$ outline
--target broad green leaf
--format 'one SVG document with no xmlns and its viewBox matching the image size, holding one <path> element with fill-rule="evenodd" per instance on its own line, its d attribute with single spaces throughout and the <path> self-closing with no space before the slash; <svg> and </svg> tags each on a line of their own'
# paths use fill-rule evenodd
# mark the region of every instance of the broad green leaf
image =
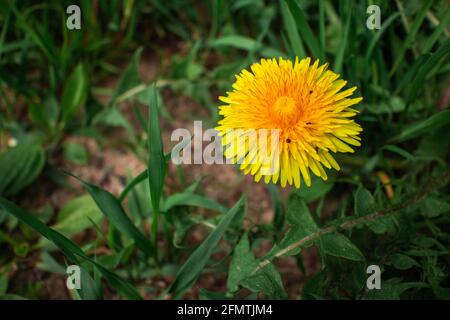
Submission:
<svg viewBox="0 0 450 320">
<path fill-rule="evenodd" d="M 286 217 L 287 221 L 290 225 L 290 228 L 279 244 L 275 245 L 268 254 L 266 258 L 272 257 L 282 250 L 286 248 L 290 245 L 305 238 L 310 235 L 318 231 L 319 229 L 310 213 L 309 209 L 301 197 L 298 194 L 292 193 L 288 200 L 288 207 Z M 300 249 L 296 248 L 286 253 L 288 255 L 294 255 L 298 253 Z M 305 243 L 304 246 L 311 244 L 312 243 Z"/>
<path fill-rule="evenodd" d="M 240 285 L 256 293 L 263 293 L 272 298 L 282 299 L 286 299 L 287 295 L 285 291 L 279 274 L 273 265 L 269 264 L 260 269 L 254 274 L 253 273 L 258 266 L 258 262 L 251 251 L 247 233 L 245 233 L 234 250 L 233 258 L 230 265 L 227 283 L 228 291 L 231 293 L 238 291 Z"/>
<path fill-rule="evenodd" d="M 113 126 L 122 127 L 126 129 L 130 134 L 134 134 L 134 129 L 130 123 L 116 106 L 112 106 L 107 108 L 100 112 L 94 117 L 93 122 L 95 124 L 101 124 L 109 126 Z"/>
<path fill-rule="evenodd" d="M 414 266 L 419 266 L 419 264 L 412 258 L 406 255 L 398 253 L 395 253 L 390 259 L 390 264 L 399 270 L 406 270 L 411 268 Z"/>
<path fill-rule="evenodd" d="M 58 215 L 56 224 L 52 228 L 66 236 L 70 236 L 90 227 L 92 227 L 92 223 L 99 224 L 103 217 L 101 212 L 92 198 L 88 195 L 83 195 L 69 201 L 63 206 Z"/>
<path fill-rule="evenodd" d="M 69 173 L 72 176 L 82 182 L 84 187 L 89 193 L 101 211 L 112 225 L 118 229 L 119 231 L 135 241 L 136 246 L 143 251 L 147 255 L 154 251 L 151 243 L 139 230 L 132 222 L 123 209 L 120 203 L 111 193 L 96 186 L 85 182 L 79 178 Z"/>
<path fill-rule="evenodd" d="M 50 95 L 46 96 L 42 102 L 36 103 L 31 103 L 29 110 L 29 114 L 32 121 L 38 124 L 48 128 L 52 128 L 56 127 L 57 122 L 59 115 L 60 107 L 54 95 Z"/>
<path fill-rule="evenodd" d="M 61 102 L 62 121 L 65 125 L 71 119 L 74 114 L 78 112 L 78 111 L 84 103 L 87 96 L 88 86 L 88 81 L 86 73 L 82 64 L 78 64 L 75 68 L 65 84 Z"/>
<path fill-rule="evenodd" d="M 85 267 L 80 266 L 80 289 L 71 291 L 72 299 L 77 300 L 103 300 L 103 294 L 102 289 L 100 284 L 96 283 L 89 273 Z M 86 263 L 81 264 L 86 266 Z"/>
<path fill-rule="evenodd" d="M 148 165 L 148 176 L 153 210 L 156 215 L 159 211 L 160 199 L 162 195 L 164 183 L 164 179 L 166 172 L 166 163 L 163 148 L 158 111 L 158 98 L 155 83 L 150 87 L 151 93 L 149 104 L 149 116 L 148 139 L 149 156 Z"/>
<path fill-rule="evenodd" d="M 227 281 L 227 287 L 229 292 L 234 293 L 238 291 L 240 283 L 245 279 L 251 275 L 253 271 L 258 267 L 258 263 L 256 259 L 251 251 L 247 231 L 242 237 L 239 242 L 234 249 L 233 258 L 230 264 Z"/>
<path fill-rule="evenodd" d="M 8 273 L 6 272 L 2 273 L 0 273 L 0 295 L 2 295 L 6 294 L 8 286 Z"/>
<path fill-rule="evenodd" d="M 149 186 L 146 180 L 132 188 L 130 196 L 128 200 L 128 206 L 129 212 L 132 218 L 135 223 L 140 224 L 142 220 L 150 217 L 152 212 L 152 208 L 150 196 Z"/>
<path fill-rule="evenodd" d="M 332 189 L 333 185 L 333 183 L 329 181 L 324 181 L 321 179 L 313 177 L 310 187 L 304 186 L 303 186 L 299 189 L 295 189 L 293 192 L 301 197 L 306 203 L 310 203 L 320 198 L 326 194 L 326 193 Z"/>
<path fill-rule="evenodd" d="M 0 197 L 0 207 L 26 224 L 37 232 L 51 241 L 59 248 L 70 261 L 79 264 L 79 258 L 86 260 L 93 264 L 108 281 L 108 282 L 122 294 L 131 299 L 142 299 L 135 288 L 118 276 L 98 264 L 86 255 L 83 250 L 70 240 L 58 232 L 48 227 L 32 215 L 16 205 L 2 197 Z"/>
<path fill-rule="evenodd" d="M 450 110 L 446 110 L 435 114 L 428 118 L 424 120 L 419 121 L 410 125 L 404 129 L 401 133 L 389 140 L 392 142 L 401 142 L 418 137 L 422 134 L 427 133 L 432 130 L 435 130 L 450 123 Z"/>
<path fill-rule="evenodd" d="M 420 214 L 425 217 L 431 218 L 435 218 L 443 214 L 450 212 L 450 203 L 433 196 L 429 196 L 424 199 L 417 204 L 416 207 Z"/>
<path fill-rule="evenodd" d="M 372 104 L 367 104 L 365 107 L 369 112 L 377 115 L 380 114 L 387 114 L 398 113 L 404 111 L 406 107 L 405 101 L 401 98 L 397 96 L 391 96 L 391 97 L 385 100 Z"/>
<path fill-rule="evenodd" d="M 327 282 L 326 271 L 321 271 L 323 272 L 319 272 L 310 278 L 308 279 L 303 288 L 301 294 L 302 300 L 323 300 L 322 296 L 323 292 L 327 285 Z"/>
<path fill-rule="evenodd" d="M 354 207 L 354 211 L 356 215 L 361 217 L 367 215 L 373 214 L 375 211 L 375 201 L 371 193 L 365 188 L 361 185 L 360 185 L 357 190 L 355 196 Z"/>
<path fill-rule="evenodd" d="M 45 153 L 41 146 L 34 145 L 21 145 L 7 150 L 0 154 L 0 195 L 11 195 L 15 194 L 30 184 L 40 175 L 45 163 Z"/>
<path fill-rule="evenodd" d="M 230 46 L 235 48 L 242 49 L 248 51 L 252 51 L 258 44 L 255 40 L 244 36 L 238 35 L 228 35 L 216 39 L 209 42 L 209 46 L 214 48 L 217 47 Z"/>
<path fill-rule="evenodd" d="M 414 288 L 425 288 L 429 286 L 425 283 L 417 282 L 401 282 L 401 279 L 397 278 L 392 278 L 382 282 L 381 289 L 377 290 L 369 290 L 367 296 L 368 299 L 377 300 L 399 300 L 402 294 L 407 290 Z"/>
<path fill-rule="evenodd" d="M 39 270 L 45 271 L 51 273 L 63 275 L 66 275 L 66 268 L 54 259 L 51 255 L 51 254 L 46 251 L 43 251 L 41 255 L 41 259 L 36 265 Z"/>
<path fill-rule="evenodd" d="M 215 201 L 203 196 L 194 194 L 190 192 L 184 192 L 180 193 L 174 194 L 167 198 L 163 203 L 161 210 L 164 211 L 168 211 L 172 208 L 176 206 L 190 206 L 199 207 L 203 208 L 217 211 L 221 213 L 227 213 L 227 208 L 221 205 Z"/>
<path fill-rule="evenodd" d="M 348 238 L 341 234 L 337 233 L 331 233 L 329 234 L 324 234 L 321 238 L 321 245 L 325 253 L 333 256 L 342 257 L 350 260 L 357 261 L 364 261 L 365 259 L 361 252 Z"/>
<path fill-rule="evenodd" d="M 173 295 L 174 298 L 181 297 L 185 291 L 189 289 L 196 280 L 206 265 L 210 257 L 223 235 L 235 216 L 239 214 L 241 210 L 245 210 L 246 198 L 242 197 L 223 217 L 216 227 L 194 252 L 179 270 L 174 281 L 167 292 Z"/>
<path fill-rule="evenodd" d="M 74 164 L 79 165 L 84 165 L 88 163 L 90 158 L 88 150 L 82 145 L 78 143 L 69 142 L 71 143 L 66 143 L 63 145 L 64 151 L 64 155 L 66 159 Z"/>
<path fill-rule="evenodd" d="M 274 213 L 274 216 L 273 223 L 277 231 L 279 232 L 282 230 L 284 221 L 285 213 L 285 212 L 279 190 L 275 185 L 271 184 L 268 185 L 268 190 L 270 194 Z"/>
<path fill-rule="evenodd" d="M 354 204 L 354 209 L 355 215 L 360 217 L 372 214 L 376 212 L 375 204 L 375 200 L 370 192 L 362 186 L 359 186 L 355 195 Z M 373 232 L 378 234 L 382 234 L 386 232 L 391 233 L 395 232 L 396 229 L 395 224 L 395 218 L 389 215 L 384 217 L 380 217 L 375 220 L 367 222 L 366 224 Z"/>
</svg>

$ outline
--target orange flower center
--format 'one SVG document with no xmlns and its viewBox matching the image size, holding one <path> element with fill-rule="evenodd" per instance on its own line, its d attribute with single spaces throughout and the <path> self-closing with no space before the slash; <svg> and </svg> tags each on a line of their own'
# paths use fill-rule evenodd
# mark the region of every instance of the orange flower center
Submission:
<svg viewBox="0 0 450 320">
<path fill-rule="evenodd" d="M 296 123 L 298 119 L 298 110 L 296 102 L 293 98 L 286 96 L 280 96 L 276 101 L 273 106 L 273 114 L 279 125 L 282 127 L 290 126 Z"/>
</svg>

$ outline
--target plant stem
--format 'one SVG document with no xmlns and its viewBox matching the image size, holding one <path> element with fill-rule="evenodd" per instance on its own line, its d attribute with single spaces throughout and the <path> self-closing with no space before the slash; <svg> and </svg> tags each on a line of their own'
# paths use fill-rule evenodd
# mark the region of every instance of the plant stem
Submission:
<svg viewBox="0 0 450 320">
<path fill-rule="evenodd" d="M 158 225 L 159 215 L 159 211 L 154 211 L 153 214 L 153 216 L 151 228 L 151 235 L 153 246 L 154 253 L 154 257 L 156 265 L 160 264 L 159 263 L 158 254 Z"/>
<path fill-rule="evenodd" d="M 251 274 L 252 276 L 269 264 L 274 258 L 278 258 L 286 254 L 293 249 L 299 248 L 306 244 L 319 238 L 323 235 L 335 232 L 341 229 L 350 229 L 354 227 L 362 225 L 368 222 L 374 221 L 387 215 L 392 214 L 413 204 L 421 200 L 428 194 L 446 185 L 450 177 L 450 169 L 442 177 L 430 179 L 430 181 L 417 193 L 405 201 L 401 202 L 386 209 L 361 217 L 345 222 L 337 226 L 331 226 L 325 227 L 295 242 L 279 251 L 272 257 L 261 261 Z"/>
</svg>

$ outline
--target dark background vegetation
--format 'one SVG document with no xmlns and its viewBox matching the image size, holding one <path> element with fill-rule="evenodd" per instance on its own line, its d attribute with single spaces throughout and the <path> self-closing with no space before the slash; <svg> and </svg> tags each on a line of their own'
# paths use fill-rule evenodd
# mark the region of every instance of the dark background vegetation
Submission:
<svg viewBox="0 0 450 320">
<path fill-rule="evenodd" d="M 0 299 L 97 299 L 154 298 L 223 299 L 236 298 L 345 299 L 450 299 L 450 221 L 448 152 L 450 145 L 449 27 L 450 15 L 448 1 L 293 1 L 234 0 L 188 1 L 182 0 L 64 1 L 0 1 L 0 254 Z M 362 147 L 354 154 L 337 156 L 343 170 L 330 173 L 329 181 L 314 180 L 311 188 L 293 189 L 255 183 L 231 165 L 174 165 L 162 156 L 171 150 L 170 132 L 178 127 L 192 128 L 194 120 L 202 120 L 204 128 L 213 127 L 218 119 L 216 98 L 230 89 L 236 73 L 263 57 L 312 57 L 327 63 L 364 97 L 357 120 L 363 126 Z M 82 266 L 82 290 L 69 291 L 66 287 L 66 265 L 75 264 Z M 78 3 L 82 12 L 82 30 L 66 29 L 66 7 Z M 375 264 L 382 269 L 382 290 L 366 289 L 366 267 Z M 367 6 L 374 3 L 381 7 L 381 30 L 366 29 Z M 91 184 L 83 184 L 63 172 L 67 171 Z"/>
</svg>

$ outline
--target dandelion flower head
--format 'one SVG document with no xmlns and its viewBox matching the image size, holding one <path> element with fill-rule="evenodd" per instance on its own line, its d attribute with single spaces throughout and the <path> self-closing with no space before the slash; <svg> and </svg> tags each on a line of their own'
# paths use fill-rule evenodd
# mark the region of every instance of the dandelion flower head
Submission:
<svg viewBox="0 0 450 320">
<path fill-rule="evenodd" d="M 339 75 L 327 69 L 327 64 L 319 65 L 318 59 L 312 64 L 310 58 L 292 61 L 281 58 L 273 59 L 264 59 L 252 65 L 249 70 L 243 70 L 236 78 L 232 91 L 218 98 L 226 104 L 219 107 L 219 114 L 223 116 L 216 127 L 224 145 L 224 155 L 234 163 L 239 163 L 244 173 L 253 175 L 256 181 L 263 179 L 266 183 L 279 181 L 282 187 L 293 184 L 299 189 L 302 179 L 307 186 L 311 186 L 311 173 L 326 180 L 328 176 L 324 168 L 341 170 L 333 155 L 338 152 L 354 152 L 353 146 L 360 146 L 360 138 L 361 126 L 351 119 L 359 112 L 351 107 L 362 101 L 361 97 L 350 98 L 357 87 L 342 90 L 347 82 L 339 78 Z M 271 172 L 263 171 L 265 164 L 256 157 L 260 148 L 271 146 L 277 145 L 276 151 L 271 155 L 272 168 Z M 231 136 L 236 135 L 236 130 L 253 132 L 257 142 L 249 142 L 241 143 L 237 146 L 229 143 Z M 278 134 L 275 138 L 266 134 L 262 140 L 260 130 L 277 130 Z"/>
</svg>

